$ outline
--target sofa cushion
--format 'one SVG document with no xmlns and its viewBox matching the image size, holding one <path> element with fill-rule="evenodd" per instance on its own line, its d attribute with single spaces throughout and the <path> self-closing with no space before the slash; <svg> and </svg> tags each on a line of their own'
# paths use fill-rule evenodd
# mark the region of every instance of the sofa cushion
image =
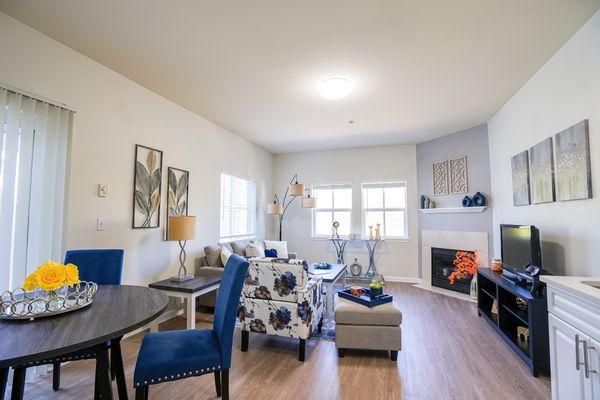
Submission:
<svg viewBox="0 0 600 400">
<path fill-rule="evenodd" d="M 221 254 L 220 254 L 222 265 L 226 265 L 231 255 L 233 254 L 229 247 L 225 246 L 221 249 Z"/>
<path fill-rule="evenodd" d="M 260 244 L 259 243 L 249 242 L 246 248 L 246 257 L 265 257 L 265 251 L 264 247 Z"/>
<path fill-rule="evenodd" d="M 204 253 L 206 257 L 207 262 L 209 267 L 219 267 L 223 268 L 223 265 L 221 259 L 221 247 L 219 246 L 205 246 L 204 249 Z"/>
<path fill-rule="evenodd" d="M 238 241 L 233 241 L 229 243 L 234 253 L 243 257 L 247 256 L 246 255 L 246 248 L 249 242 L 248 240 L 242 240 Z"/>
<path fill-rule="evenodd" d="M 335 324 L 357 325 L 378 326 L 397 326 L 401 325 L 402 319 L 402 313 L 392 302 L 370 308 L 343 298 L 337 297 L 334 315 Z"/>
</svg>

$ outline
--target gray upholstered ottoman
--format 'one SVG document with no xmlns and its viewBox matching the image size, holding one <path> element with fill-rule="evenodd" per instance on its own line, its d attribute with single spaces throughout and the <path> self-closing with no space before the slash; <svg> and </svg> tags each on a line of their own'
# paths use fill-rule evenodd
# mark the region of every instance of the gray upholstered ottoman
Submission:
<svg viewBox="0 0 600 400">
<path fill-rule="evenodd" d="M 337 297 L 334 319 L 336 324 L 336 344 L 339 356 L 343 357 L 346 349 L 390 350 L 391 360 L 396 361 L 398 352 L 401 348 L 401 328 L 402 316 L 401 312 L 392 302 L 371 308 L 367 307 L 346 299 Z"/>
</svg>

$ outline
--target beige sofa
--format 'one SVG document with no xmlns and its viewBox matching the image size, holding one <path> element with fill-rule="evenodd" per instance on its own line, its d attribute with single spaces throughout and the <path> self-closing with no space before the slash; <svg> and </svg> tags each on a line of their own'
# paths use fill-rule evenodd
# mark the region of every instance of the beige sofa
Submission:
<svg viewBox="0 0 600 400">
<path fill-rule="evenodd" d="M 234 241 L 220 245 L 204 246 L 204 256 L 200 258 L 196 268 L 196 275 L 207 277 L 222 277 L 224 267 L 221 261 L 220 254 L 220 247 L 227 246 L 234 253 L 246 258 L 246 248 L 249 242 L 259 242 L 264 246 L 264 241 L 257 239 L 247 240 Z M 208 307 L 214 307 L 216 298 L 216 290 L 205 295 L 198 297 L 197 305 Z M 292 252 L 288 252 L 288 259 L 294 259 L 298 258 L 296 253 Z"/>
</svg>

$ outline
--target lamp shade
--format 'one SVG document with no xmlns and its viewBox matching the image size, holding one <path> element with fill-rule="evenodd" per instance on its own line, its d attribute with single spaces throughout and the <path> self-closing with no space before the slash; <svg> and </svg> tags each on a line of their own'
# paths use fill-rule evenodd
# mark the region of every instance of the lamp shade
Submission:
<svg viewBox="0 0 600 400">
<path fill-rule="evenodd" d="M 297 182 L 289 185 L 289 192 L 291 196 L 300 196 L 304 195 L 305 187 L 305 185 Z"/>
<path fill-rule="evenodd" d="M 274 215 L 283 214 L 283 205 L 280 203 L 271 203 L 267 204 L 267 214 L 270 215 Z"/>
<path fill-rule="evenodd" d="M 302 198 L 302 208 L 316 208 L 316 198 L 312 197 L 304 197 L 306 198 Z"/>
<path fill-rule="evenodd" d="M 196 229 L 196 216 L 168 216 L 168 229 L 167 236 L 168 240 L 175 241 L 183 241 L 188 240 L 195 239 Z"/>
</svg>

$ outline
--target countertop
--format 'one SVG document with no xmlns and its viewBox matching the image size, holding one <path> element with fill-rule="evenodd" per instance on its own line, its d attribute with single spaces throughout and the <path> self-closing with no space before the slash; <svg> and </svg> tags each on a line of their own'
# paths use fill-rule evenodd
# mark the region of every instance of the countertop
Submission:
<svg viewBox="0 0 600 400">
<path fill-rule="evenodd" d="M 600 278 L 588 277 L 555 276 L 547 275 L 543 275 L 539 278 L 549 286 L 558 288 L 583 298 L 600 306 L 600 288 L 593 287 L 582 283 L 588 281 L 595 282 L 600 282 Z"/>
</svg>

